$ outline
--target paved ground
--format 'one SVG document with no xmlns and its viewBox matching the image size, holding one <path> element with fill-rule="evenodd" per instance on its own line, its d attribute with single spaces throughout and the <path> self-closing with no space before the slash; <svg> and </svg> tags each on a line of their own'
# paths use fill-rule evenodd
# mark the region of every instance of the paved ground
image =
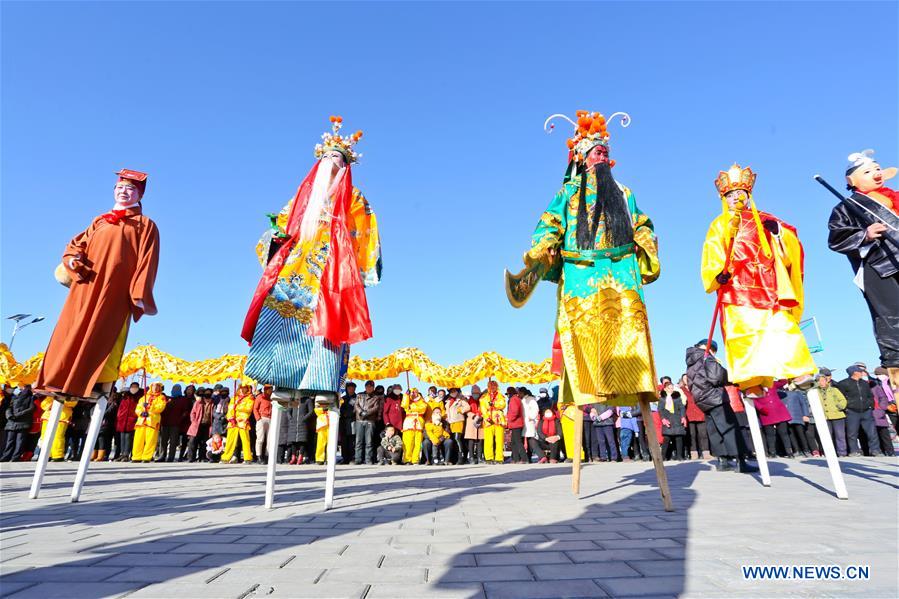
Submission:
<svg viewBox="0 0 899 599">
<path fill-rule="evenodd" d="M 299 597 L 472 597 L 733 596 L 832 596 L 897 597 L 897 585 L 897 461 L 861 458 L 843 462 L 851 500 L 836 500 L 823 459 L 774 462 L 772 487 L 767 489 L 753 476 L 713 472 L 707 463 L 691 462 L 668 466 L 676 512 L 663 512 L 652 469 L 643 464 L 603 464 L 585 466 L 580 499 L 571 496 L 567 465 L 434 467 L 343 467 L 338 470 L 338 492 L 334 511 L 322 512 L 323 467 L 281 467 L 276 510 L 263 510 L 264 472 L 262 466 L 171 464 L 103 464 L 93 467 L 79 505 L 67 502 L 75 464 L 50 464 L 41 498 L 29 502 L 30 464 L 4 464 L 0 476 L 0 595 L 20 598 L 144 597 L 211 598 Z M 739 566 L 760 564 L 869 565 L 871 578 L 866 581 L 746 581 Z"/>
</svg>

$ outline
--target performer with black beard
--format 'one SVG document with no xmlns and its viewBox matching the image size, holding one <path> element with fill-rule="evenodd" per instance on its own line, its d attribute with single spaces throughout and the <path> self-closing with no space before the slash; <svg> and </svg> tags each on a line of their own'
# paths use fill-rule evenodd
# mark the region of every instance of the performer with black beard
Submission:
<svg viewBox="0 0 899 599">
<path fill-rule="evenodd" d="M 524 256 L 526 269 L 517 275 L 506 275 L 507 295 L 515 308 L 524 305 L 540 278 L 558 284 L 557 332 L 563 361 L 561 404 L 573 403 L 579 406 L 601 402 L 609 406 L 632 406 L 639 403 L 645 414 L 650 414 L 649 401 L 656 401 L 655 388 L 656 373 L 642 286 L 656 280 L 661 273 L 652 221 L 637 206 L 632 191 L 612 177 L 606 119 L 601 114 L 578 111 L 576 123 L 563 115 L 554 115 L 545 122 L 544 129 L 557 117 L 565 118 L 575 126 L 575 135 L 568 140 L 569 164 L 562 188 L 542 215 L 532 238 L 532 247 Z M 670 508 L 654 427 L 647 427 L 666 506 Z M 574 487 L 577 492 L 579 452 L 575 451 Z M 630 119 L 626 113 L 615 113 L 611 117 L 622 116 L 622 126 L 628 126 Z M 582 427 L 577 422 L 575 447 L 579 446 Z"/>
<path fill-rule="evenodd" d="M 893 389 L 899 389 L 899 193 L 885 186 L 885 181 L 895 176 L 897 170 L 894 166 L 883 170 L 873 158 L 873 149 L 849 155 L 850 164 L 846 172 L 847 187 L 852 193 L 851 200 L 842 202 L 833 208 L 828 224 L 829 232 L 828 244 L 831 250 L 845 254 L 848 258 L 855 274 L 854 282 L 862 290 L 871 314 L 882 366 L 887 369 Z"/>
</svg>

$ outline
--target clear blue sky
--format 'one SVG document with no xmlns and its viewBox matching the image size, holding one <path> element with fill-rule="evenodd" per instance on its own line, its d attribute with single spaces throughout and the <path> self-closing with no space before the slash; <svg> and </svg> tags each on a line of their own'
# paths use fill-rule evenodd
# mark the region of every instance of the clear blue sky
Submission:
<svg viewBox="0 0 899 599">
<path fill-rule="evenodd" d="M 708 224 L 721 209 L 713 184 L 718 171 L 737 161 L 758 171 L 757 204 L 797 226 L 806 249 L 807 315 L 817 316 L 826 347 L 818 362 L 833 367 L 878 359 L 869 317 L 846 260 L 826 248 L 826 222 L 834 200 L 810 178 L 819 172 L 840 185 L 847 154 L 871 147 L 885 166 L 897 165 L 897 3 L 436 3 L 2 3 L 2 316 L 26 311 L 49 319 L 22 332 L 14 348 L 21 359 L 44 349 L 66 294 L 51 276 L 67 240 L 112 204 L 113 171 L 126 167 L 151 173 L 144 208 L 161 228 L 162 252 L 156 292 L 160 313 L 133 326 L 128 347 L 149 342 L 188 360 L 247 351 L 238 331 L 260 272 L 252 247 L 267 225 L 265 213 L 280 209 L 313 163 L 312 150 L 331 114 L 342 114 L 349 130 L 364 129 L 363 160 L 353 175 L 379 215 L 384 253 L 384 283 L 368 292 L 376 337 L 353 348 L 362 357 L 380 356 L 402 346 L 419 346 L 441 364 L 456 363 L 487 349 L 534 362 L 550 354 L 556 287 L 545 283 L 521 311 L 509 307 L 502 288 L 503 267 L 517 269 L 538 217 L 560 186 L 566 158 L 564 127 L 549 137 L 540 128 L 547 114 L 585 109 L 632 114 L 630 129 L 611 128 L 616 177 L 634 189 L 640 207 L 652 217 L 661 240 L 662 277 L 645 290 L 660 374 L 683 372 L 683 349 L 706 333 L 714 301 L 703 293 L 698 274 L 701 245 Z M 3 320 L 2 339 L 8 341 L 12 325 Z"/>
</svg>

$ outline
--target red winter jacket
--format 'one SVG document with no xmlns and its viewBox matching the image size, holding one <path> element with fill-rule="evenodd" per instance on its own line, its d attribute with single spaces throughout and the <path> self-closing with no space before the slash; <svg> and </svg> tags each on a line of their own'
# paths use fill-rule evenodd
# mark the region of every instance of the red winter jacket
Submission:
<svg viewBox="0 0 899 599">
<path fill-rule="evenodd" d="M 401 407 L 402 399 L 388 395 L 385 399 L 382 413 L 384 425 L 392 425 L 397 431 L 401 431 L 405 414 L 403 408 Z"/>
<path fill-rule="evenodd" d="M 705 419 L 705 415 L 695 402 L 692 394 L 686 385 L 680 387 L 686 398 L 686 417 L 689 422 L 703 422 Z"/>
<path fill-rule="evenodd" d="M 116 422 L 116 432 L 134 432 L 137 419 L 135 412 L 139 398 L 143 396 L 143 392 L 139 391 L 137 395 L 132 395 L 130 392 L 122 393 L 118 408 Z"/>
<path fill-rule="evenodd" d="M 524 419 L 521 398 L 516 394 L 510 397 L 508 401 L 508 408 L 506 417 L 507 421 L 506 427 L 509 429 L 522 429 L 524 426 Z"/>
</svg>

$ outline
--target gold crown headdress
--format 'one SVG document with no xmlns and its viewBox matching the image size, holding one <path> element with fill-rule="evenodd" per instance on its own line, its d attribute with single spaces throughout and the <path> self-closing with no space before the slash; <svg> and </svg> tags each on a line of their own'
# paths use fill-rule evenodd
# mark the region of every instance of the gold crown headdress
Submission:
<svg viewBox="0 0 899 599">
<path fill-rule="evenodd" d="M 315 158 L 319 159 L 328 151 L 336 150 L 342 154 L 348 164 L 357 162 L 363 155 L 354 151 L 354 146 L 361 138 L 364 133 L 360 130 L 349 136 L 342 136 L 339 132 L 342 127 L 343 118 L 340 116 L 330 116 L 330 121 L 332 124 L 332 128 L 331 132 L 326 132 L 322 134 L 322 142 L 316 145 L 314 151 Z"/>
<path fill-rule="evenodd" d="M 578 110 L 576 114 L 577 122 L 563 114 L 553 114 L 544 121 L 544 130 L 550 133 L 554 130 L 553 119 L 561 118 L 571 123 L 575 130 L 573 136 L 566 141 L 570 152 L 569 156 L 571 160 L 582 161 L 590 151 L 599 144 L 608 148 L 610 136 L 607 129 L 608 121 L 620 116 L 622 128 L 627 128 L 630 124 L 631 118 L 626 112 L 615 112 L 607 120 L 601 113 Z M 609 162 L 614 165 L 614 161 Z"/>
<path fill-rule="evenodd" d="M 738 164 L 734 163 L 727 171 L 720 171 L 718 176 L 715 181 L 715 185 L 720 195 L 723 196 L 734 190 L 742 190 L 751 195 L 757 176 L 750 167 L 741 168 Z"/>
</svg>

